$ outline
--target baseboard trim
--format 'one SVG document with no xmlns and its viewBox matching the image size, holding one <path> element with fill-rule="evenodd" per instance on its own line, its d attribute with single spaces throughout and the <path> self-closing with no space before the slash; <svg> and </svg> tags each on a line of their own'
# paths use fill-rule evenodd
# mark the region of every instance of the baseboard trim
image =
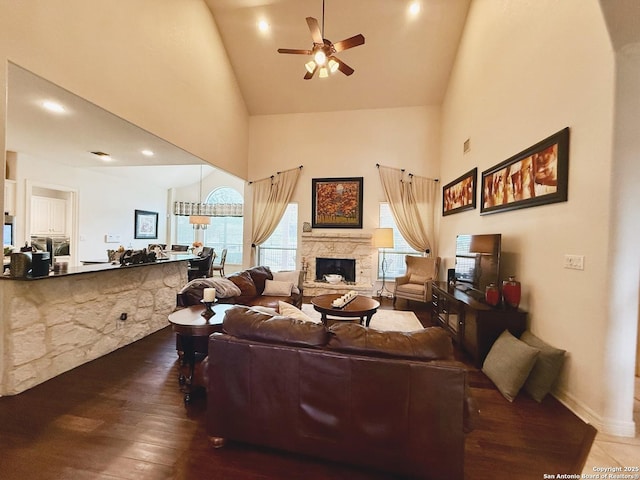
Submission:
<svg viewBox="0 0 640 480">
<path fill-rule="evenodd" d="M 636 425 L 634 421 L 626 422 L 610 419 L 605 419 L 596 413 L 572 395 L 565 391 L 560 390 L 552 393 L 555 398 L 585 422 L 592 425 L 601 433 L 614 436 L 635 438 L 636 430 Z"/>
</svg>

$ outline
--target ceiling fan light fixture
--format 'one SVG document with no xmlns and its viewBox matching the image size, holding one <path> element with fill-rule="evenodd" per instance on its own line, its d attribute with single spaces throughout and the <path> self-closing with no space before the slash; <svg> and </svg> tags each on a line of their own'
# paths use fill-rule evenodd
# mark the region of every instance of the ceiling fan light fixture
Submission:
<svg viewBox="0 0 640 480">
<path fill-rule="evenodd" d="M 339 63 L 335 60 L 332 57 L 328 62 L 328 66 L 330 73 L 334 73 L 338 70 L 339 66 Z"/>
<path fill-rule="evenodd" d="M 327 67 L 321 67 L 319 71 L 319 77 L 321 78 L 325 78 L 329 76 L 329 71 Z"/>
<path fill-rule="evenodd" d="M 325 53 L 322 49 L 320 49 L 315 52 L 314 57 L 315 63 L 320 66 L 321 66 L 325 65 L 327 58 L 326 54 Z"/>
<path fill-rule="evenodd" d="M 313 73 L 316 67 L 316 63 L 312 60 L 308 62 L 305 65 L 306 70 L 310 73 Z"/>
</svg>

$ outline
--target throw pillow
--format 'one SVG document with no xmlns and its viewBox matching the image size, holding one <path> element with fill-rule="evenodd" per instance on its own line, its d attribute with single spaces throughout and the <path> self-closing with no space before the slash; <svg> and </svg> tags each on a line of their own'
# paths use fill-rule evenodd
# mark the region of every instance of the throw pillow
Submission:
<svg viewBox="0 0 640 480">
<path fill-rule="evenodd" d="M 298 285 L 299 280 L 300 276 L 300 271 L 296 270 L 297 271 L 289 271 L 273 272 L 273 280 L 279 281 L 283 281 L 292 282 L 293 286 L 291 293 L 295 294 L 299 294 L 300 292 Z"/>
<path fill-rule="evenodd" d="M 315 320 L 308 316 L 295 306 L 285 302 L 279 300 L 278 305 L 278 310 L 280 315 L 286 317 L 294 318 L 302 321 L 320 324 L 323 322 L 320 320 Z"/>
<path fill-rule="evenodd" d="M 419 284 L 423 284 L 428 281 L 431 277 L 421 275 L 413 274 L 410 275 L 409 283 Z"/>
<path fill-rule="evenodd" d="M 291 282 L 271 280 L 267 279 L 265 282 L 265 287 L 263 291 L 262 295 L 267 296 L 283 296 L 287 297 L 291 295 L 293 285 Z"/>
<path fill-rule="evenodd" d="M 513 402 L 529 375 L 535 363 L 540 351 L 530 346 L 513 336 L 509 331 L 505 330 L 492 346 L 483 364 L 482 371 L 491 379 L 498 389 L 508 401 Z"/>
<path fill-rule="evenodd" d="M 219 298 L 229 298 L 237 296 L 241 294 L 240 288 L 230 280 L 226 278 L 221 278 L 211 277 L 207 279 L 213 286 L 216 290 L 216 296 Z"/>
<path fill-rule="evenodd" d="M 530 374 L 525 383 L 523 388 L 528 394 L 538 402 L 541 402 L 548 393 L 560 374 L 565 358 L 565 350 L 556 348 L 549 345 L 528 331 L 525 331 L 520 338 L 520 340 L 531 346 L 540 350 L 540 352 Z"/>
</svg>

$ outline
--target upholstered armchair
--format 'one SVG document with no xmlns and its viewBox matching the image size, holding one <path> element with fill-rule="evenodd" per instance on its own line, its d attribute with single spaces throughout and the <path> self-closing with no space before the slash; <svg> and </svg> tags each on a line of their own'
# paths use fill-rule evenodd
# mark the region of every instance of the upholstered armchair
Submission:
<svg viewBox="0 0 640 480">
<path fill-rule="evenodd" d="M 431 301 L 431 282 L 437 279 L 440 260 L 440 257 L 422 257 L 406 255 L 405 260 L 407 267 L 405 275 L 396 278 L 393 299 L 394 305 L 397 298 L 402 298 L 426 303 Z"/>
</svg>

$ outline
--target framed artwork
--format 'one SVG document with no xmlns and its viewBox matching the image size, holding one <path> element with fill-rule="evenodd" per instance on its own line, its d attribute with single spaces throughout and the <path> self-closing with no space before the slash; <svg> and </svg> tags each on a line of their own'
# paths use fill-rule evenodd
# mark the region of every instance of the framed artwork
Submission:
<svg viewBox="0 0 640 480">
<path fill-rule="evenodd" d="M 137 239 L 157 239 L 158 235 L 158 213 L 149 211 L 135 210 L 135 215 L 134 238 Z"/>
<path fill-rule="evenodd" d="M 569 127 L 567 127 L 486 171 L 482 172 L 482 195 L 481 214 L 487 214 L 559 202 L 567 201 L 568 193 Z"/>
<path fill-rule="evenodd" d="M 477 168 L 474 168 L 443 187 L 442 210 L 443 216 L 449 215 L 476 208 L 476 188 Z"/>
<path fill-rule="evenodd" d="M 330 178 L 312 179 L 312 228 L 362 228 L 363 206 L 363 177 L 352 177 L 348 178 Z"/>
</svg>

